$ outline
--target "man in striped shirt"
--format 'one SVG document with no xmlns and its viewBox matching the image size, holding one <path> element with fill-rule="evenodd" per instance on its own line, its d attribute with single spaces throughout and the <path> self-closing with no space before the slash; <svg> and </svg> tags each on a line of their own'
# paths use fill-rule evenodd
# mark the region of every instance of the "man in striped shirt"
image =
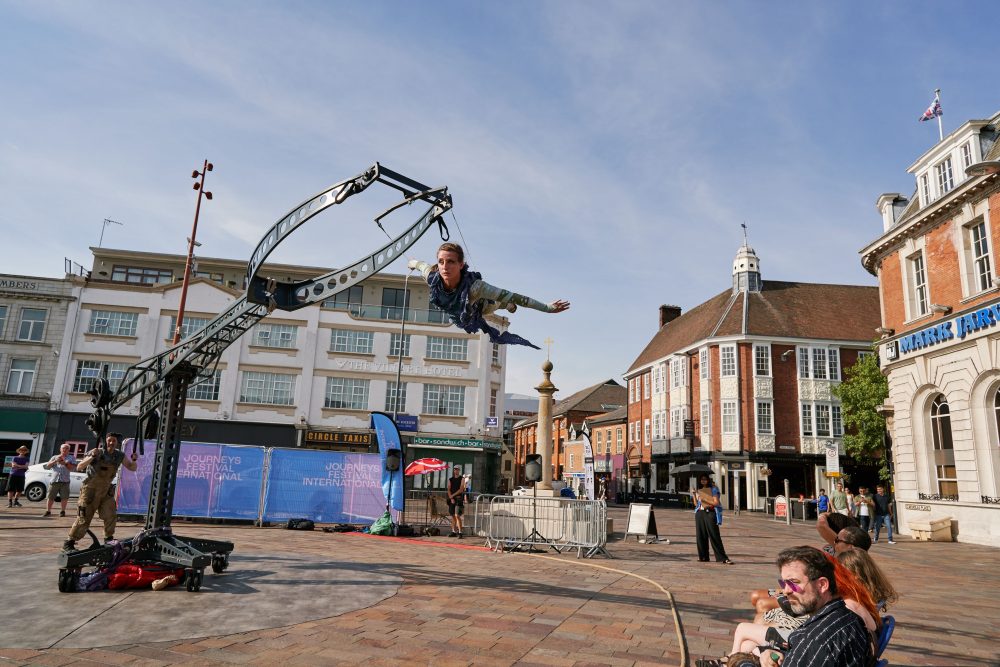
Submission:
<svg viewBox="0 0 1000 667">
<path fill-rule="evenodd" d="M 761 667 L 864 667 L 872 662 L 872 647 L 871 638 L 861 617 L 846 607 L 844 601 L 838 597 L 833 565 L 822 552 L 812 547 L 797 547 L 782 551 L 776 560 L 780 571 L 779 586 L 783 589 L 794 612 L 798 615 L 809 614 L 810 618 L 788 638 L 790 649 L 783 655 L 777 651 L 761 649 Z"/>
</svg>

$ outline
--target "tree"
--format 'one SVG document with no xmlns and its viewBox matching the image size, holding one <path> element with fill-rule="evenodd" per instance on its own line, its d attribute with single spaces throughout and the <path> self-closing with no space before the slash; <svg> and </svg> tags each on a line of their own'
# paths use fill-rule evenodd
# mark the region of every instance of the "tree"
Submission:
<svg viewBox="0 0 1000 667">
<path fill-rule="evenodd" d="M 845 370 L 845 380 L 831 389 L 841 401 L 845 431 L 844 442 L 846 453 L 859 463 L 878 465 L 880 479 L 891 482 L 890 462 L 885 454 L 885 419 L 877 410 L 884 402 L 888 395 L 888 381 L 879 368 L 877 354 L 862 355 L 855 364 Z"/>
</svg>

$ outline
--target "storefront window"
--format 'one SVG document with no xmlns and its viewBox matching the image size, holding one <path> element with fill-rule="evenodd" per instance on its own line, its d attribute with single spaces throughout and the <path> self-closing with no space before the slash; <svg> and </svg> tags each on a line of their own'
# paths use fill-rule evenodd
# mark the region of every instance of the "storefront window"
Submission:
<svg viewBox="0 0 1000 667">
<path fill-rule="evenodd" d="M 938 491 L 941 496 L 957 496 L 958 492 L 956 468 L 948 401 L 943 394 L 939 394 L 934 400 L 931 407 L 931 426 Z"/>
</svg>

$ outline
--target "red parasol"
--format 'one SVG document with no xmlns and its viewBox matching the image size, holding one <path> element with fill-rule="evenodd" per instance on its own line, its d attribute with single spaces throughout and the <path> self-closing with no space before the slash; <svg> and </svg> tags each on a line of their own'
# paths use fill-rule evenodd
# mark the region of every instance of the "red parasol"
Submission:
<svg viewBox="0 0 1000 667">
<path fill-rule="evenodd" d="M 448 466 L 447 463 L 436 458 L 421 458 L 413 461 L 405 467 L 404 474 L 407 476 L 411 476 L 430 472 L 446 470 Z"/>
</svg>

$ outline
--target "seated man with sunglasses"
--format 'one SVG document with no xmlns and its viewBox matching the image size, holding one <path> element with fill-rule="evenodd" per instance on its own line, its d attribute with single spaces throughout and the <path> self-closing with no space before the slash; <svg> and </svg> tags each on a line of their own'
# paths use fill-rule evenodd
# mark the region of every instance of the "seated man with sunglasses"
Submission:
<svg viewBox="0 0 1000 667">
<path fill-rule="evenodd" d="M 822 552 L 811 547 L 797 547 L 782 551 L 776 560 L 780 571 L 779 585 L 786 594 L 794 613 L 810 617 L 786 639 L 789 647 L 784 654 L 772 649 L 762 649 L 760 657 L 761 667 L 795 667 L 803 664 L 812 667 L 865 667 L 872 659 L 871 635 L 862 617 L 850 609 L 838 593 L 834 565 Z"/>
</svg>

